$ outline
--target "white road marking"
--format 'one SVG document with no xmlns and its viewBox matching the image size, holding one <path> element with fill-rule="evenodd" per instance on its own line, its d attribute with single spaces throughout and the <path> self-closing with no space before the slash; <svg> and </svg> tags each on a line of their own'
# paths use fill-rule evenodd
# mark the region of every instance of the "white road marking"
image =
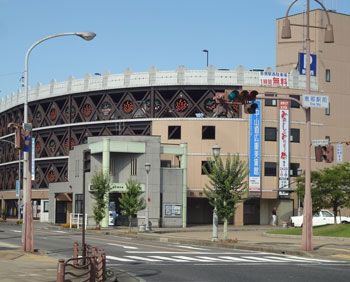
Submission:
<svg viewBox="0 0 350 282">
<path fill-rule="evenodd" d="M 181 259 L 174 258 L 170 257 L 156 256 L 149 256 L 149 257 L 157 259 L 170 261 L 177 262 L 189 262 L 189 260 Z"/>
<path fill-rule="evenodd" d="M 216 262 L 214 261 L 223 262 L 227 262 L 229 261 L 222 258 L 216 258 L 205 256 L 196 256 L 197 258 L 204 259 L 208 261 Z"/>
<path fill-rule="evenodd" d="M 224 256 L 219 256 L 219 258 L 227 259 L 228 260 L 238 262 L 250 262 L 250 260 L 244 259 L 240 257 Z"/>
<path fill-rule="evenodd" d="M 124 262 L 134 262 L 135 260 L 118 257 L 112 256 L 106 256 L 106 259 L 119 261 Z"/>
<path fill-rule="evenodd" d="M 119 244 L 111 243 L 107 243 L 107 245 L 116 246 L 121 247 L 127 249 L 139 249 L 136 247 L 132 246 L 128 246 Z"/>
<path fill-rule="evenodd" d="M 19 233 L 23 232 L 20 230 L 10 230 L 10 231 L 18 233 Z"/>
<path fill-rule="evenodd" d="M 255 261 L 268 262 L 280 262 L 282 261 L 278 261 L 266 258 L 261 257 L 249 256 L 244 256 L 241 258 Z"/>
<path fill-rule="evenodd" d="M 135 256 L 125 256 L 128 258 L 139 260 L 153 262 L 157 262 L 161 261 L 159 259 L 155 259 L 143 257 Z"/>
<path fill-rule="evenodd" d="M 189 249 L 197 250 L 208 251 L 208 249 L 201 248 L 197 247 L 188 246 L 184 245 L 180 245 L 176 246 L 179 247 Z"/>
<path fill-rule="evenodd" d="M 318 262 L 336 262 L 331 260 L 316 259 L 312 258 L 308 258 L 293 256 L 286 256 L 287 258 L 291 258 L 303 261 Z"/>
<path fill-rule="evenodd" d="M 199 258 L 190 257 L 182 256 L 174 256 L 174 258 L 177 258 L 191 261 L 202 262 L 207 262 L 208 260 L 201 259 Z"/>
<path fill-rule="evenodd" d="M 66 234 L 67 232 L 66 231 L 56 230 L 52 232 L 58 233 L 62 233 Z"/>
</svg>

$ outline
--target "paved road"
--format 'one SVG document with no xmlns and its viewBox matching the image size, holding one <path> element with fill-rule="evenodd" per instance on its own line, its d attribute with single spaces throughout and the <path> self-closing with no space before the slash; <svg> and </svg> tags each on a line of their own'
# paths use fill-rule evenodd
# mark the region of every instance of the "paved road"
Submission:
<svg viewBox="0 0 350 282">
<path fill-rule="evenodd" d="M 323 259 L 316 259 L 286 255 L 219 248 L 151 241 L 145 241 L 110 235 L 94 234 L 88 234 L 86 238 L 87 243 L 106 249 L 107 256 L 107 266 L 115 271 L 127 271 L 147 281 L 294 281 L 338 281 L 349 281 L 350 273 L 350 263 L 345 261 L 338 261 Z M 71 256 L 73 241 L 81 241 L 81 233 L 74 231 L 51 230 L 41 228 L 35 231 L 35 247 L 56 258 L 67 258 Z M 19 226 L 1 226 L 0 241 L 12 244 L 19 245 L 21 235 Z"/>
</svg>

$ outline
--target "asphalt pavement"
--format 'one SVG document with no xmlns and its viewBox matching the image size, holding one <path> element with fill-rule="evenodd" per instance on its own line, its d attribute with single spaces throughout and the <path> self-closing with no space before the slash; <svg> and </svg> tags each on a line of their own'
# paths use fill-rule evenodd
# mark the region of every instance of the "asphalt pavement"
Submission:
<svg viewBox="0 0 350 282">
<path fill-rule="evenodd" d="M 232 249 L 250 250 L 300 256 L 335 260 L 350 261 L 350 238 L 319 237 L 313 236 L 313 242 L 314 250 L 311 252 L 304 252 L 301 248 L 301 236 L 270 235 L 265 232 L 277 227 L 265 226 L 243 226 L 241 227 L 229 226 L 229 241 L 221 241 L 222 229 L 219 227 L 219 241 L 215 242 L 211 242 L 211 226 L 196 226 L 186 228 L 157 228 L 149 232 L 139 232 L 136 228 L 129 232 L 129 228 L 119 227 L 104 229 L 99 231 L 91 230 L 87 230 L 87 234 L 93 234 L 96 236 L 111 235 L 115 235 L 162 242 L 166 242 L 183 243 L 202 246 L 221 247 Z M 57 262 L 57 258 L 45 255 L 41 252 L 28 254 L 21 251 L 18 246 L 7 242 L 1 239 L 2 226 L 16 225 L 10 221 L 0 223 L 0 273 L 1 281 L 56 281 Z M 35 229 L 49 229 L 62 230 L 61 227 L 45 223 L 35 222 Z M 138 281 L 138 279 L 120 270 L 118 281 Z"/>
</svg>

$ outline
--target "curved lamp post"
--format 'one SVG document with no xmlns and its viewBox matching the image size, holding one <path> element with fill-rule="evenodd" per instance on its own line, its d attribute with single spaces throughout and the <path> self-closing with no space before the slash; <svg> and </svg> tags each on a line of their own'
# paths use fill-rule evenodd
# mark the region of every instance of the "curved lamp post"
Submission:
<svg viewBox="0 0 350 282">
<path fill-rule="evenodd" d="M 208 68 L 209 60 L 209 51 L 207 49 L 203 49 L 202 52 L 206 53 L 206 65 Z"/>
<path fill-rule="evenodd" d="M 304 205 L 303 218 L 302 241 L 302 250 L 309 251 L 313 250 L 312 243 L 312 210 L 311 187 L 311 108 L 305 108 L 306 116 L 306 132 L 305 136 L 306 152 L 305 175 L 305 188 Z M 291 8 L 298 0 L 294 0 L 289 6 L 284 19 L 283 24 L 281 38 L 284 39 L 291 39 L 291 30 L 290 26 L 306 27 L 306 36 L 305 40 L 306 46 L 306 95 L 310 95 L 311 91 L 310 68 L 310 28 L 325 29 L 325 34 L 324 43 L 334 43 L 333 25 L 330 22 L 329 14 L 323 4 L 318 0 L 313 0 L 321 6 L 326 13 L 327 17 L 327 23 L 325 27 L 314 26 L 310 25 L 310 0 L 307 0 L 306 21 L 306 25 L 296 24 L 291 24 L 288 15 Z"/>
<path fill-rule="evenodd" d="M 146 224 L 145 229 L 146 231 L 150 231 L 149 218 L 149 174 L 151 169 L 151 165 L 150 163 L 146 163 L 145 165 L 146 177 L 146 214 L 145 218 Z"/>
<path fill-rule="evenodd" d="M 22 228 L 22 238 L 23 250 L 27 252 L 33 252 L 33 220 L 32 216 L 31 191 L 31 181 L 30 162 L 31 154 L 30 156 L 31 146 L 31 124 L 28 123 L 28 70 L 29 56 L 32 50 L 38 45 L 47 40 L 58 37 L 67 36 L 77 36 L 82 38 L 88 41 L 92 40 L 96 35 L 94 32 L 69 32 L 65 33 L 61 33 L 48 36 L 41 39 L 35 42 L 27 51 L 25 56 L 24 69 L 23 78 L 24 76 L 24 87 L 25 91 L 24 104 L 24 108 L 23 127 L 25 130 L 25 147 L 23 155 L 23 196 L 24 212 Z"/>
<path fill-rule="evenodd" d="M 213 224 L 212 237 L 212 241 L 218 241 L 218 222 L 217 209 L 215 204 L 213 211 Z M 220 152 L 221 148 L 219 145 L 215 144 L 212 148 L 212 154 L 215 160 L 220 156 Z"/>
</svg>

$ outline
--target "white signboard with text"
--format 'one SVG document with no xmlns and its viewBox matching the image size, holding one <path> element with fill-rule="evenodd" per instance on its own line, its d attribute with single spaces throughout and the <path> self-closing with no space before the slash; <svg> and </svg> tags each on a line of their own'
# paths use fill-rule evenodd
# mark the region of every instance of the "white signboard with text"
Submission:
<svg viewBox="0 0 350 282">
<path fill-rule="evenodd" d="M 329 106 L 329 98 L 328 96 L 310 95 L 303 95 L 302 98 L 302 103 L 304 107 L 319 108 L 328 108 Z"/>
<path fill-rule="evenodd" d="M 261 71 L 259 75 L 260 84 L 261 86 L 278 87 L 287 87 L 288 85 L 288 75 L 287 73 L 275 72 Z"/>
</svg>

